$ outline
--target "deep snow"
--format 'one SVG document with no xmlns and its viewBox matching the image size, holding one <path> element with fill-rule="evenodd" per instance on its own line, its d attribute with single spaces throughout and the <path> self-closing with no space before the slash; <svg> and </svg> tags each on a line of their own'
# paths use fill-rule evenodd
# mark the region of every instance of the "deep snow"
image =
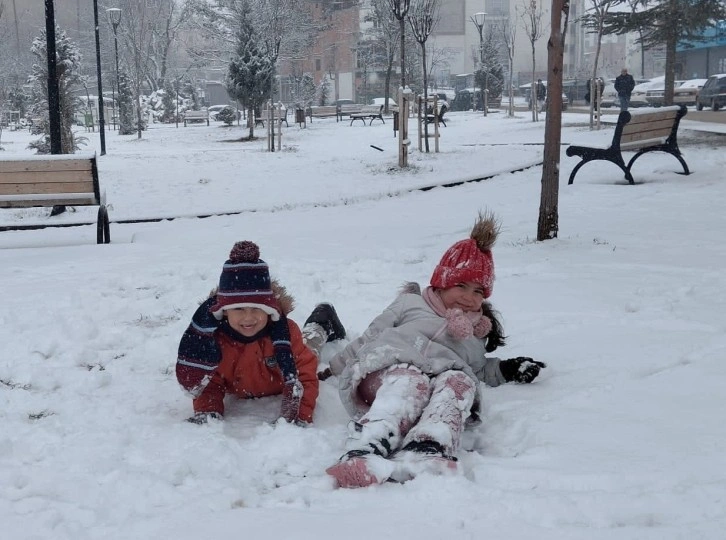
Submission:
<svg viewBox="0 0 726 540">
<path fill-rule="evenodd" d="M 440 539 L 720 539 L 726 524 L 726 415 L 723 404 L 726 363 L 725 153 L 723 135 L 681 129 L 681 147 L 693 173 L 685 178 L 673 157 L 660 153 L 638 159 L 634 171 L 638 185 L 628 186 L 617 168 L 601 161 L 584 167 L 571 187 L 565 183 L 577 160 L 564 156 L 565 143 L 607 144 L 612 127 L 590 132 L 585 114 L 564 114 L 558 239 L 535 243 L 541 173 L 541 161 L 544 122 L 533 124 L 525 112 L 510 120 L 502 114 L 451 113 L 442 134 L 440 155 L 412 153 L 410 171 L 399 172 L 391 124 L 364 126 L 319 119 L 305 129 L 285 127 L 282 152 L 264 153 L 264 142 L 238 143 L 242 128 L 152 126 L 140 139 L 107 134 L 108 155 L 99 158 L 101 184 L 107 193 L 112 221 L 236 212 L 228 216 L 111 225 L 111 245 L 95 245 L 95 226 L 0 232 L 0 274 L 4 306 L 0 316 L 0 418 L 0 519 L 3 539 L 24 539 L 361 538 Z M 403 485 L 388 484 L 360 490 L 337 490 L 323 471 L 342 454 L 347 419 L 331 379 L 322 384 L 313 428 L 270 425 L 280 407 L 276 398 L 230 403 L 224 423 L 199 427 L 185 422 L 192 405 L 174 380 L 177 343 L 196 306 L 215 284 L 232 243 L 245 238 L 257 242 L 273 273 L 298 300 L 292 318 L 302 323 L 317 301 L 333 301 L 351 337 L 359 335 L 408 279 L 425 284 L 444 249 L 467 235 L 479 209 L 493 209 L 504 225 L 494 252 L 497 274 L 492 301 L 502 314 L 509 339 L 500 356 L 530 355 L 549 364 L 535 383 L 483 390 L 484 424 L 466 434 L 461 477 L 424 476 Z M 94 219 L 94 208 L 47 219 L 47 209 L 0 212 L 0 225 Z M 1 160 L 28 154 L 28 132 L 3 132 Z M 424 191 L 413 188 L 492 175 L 492 180 Z M 98 152 L 98 134 L 85 134 Z"/>
</svg>

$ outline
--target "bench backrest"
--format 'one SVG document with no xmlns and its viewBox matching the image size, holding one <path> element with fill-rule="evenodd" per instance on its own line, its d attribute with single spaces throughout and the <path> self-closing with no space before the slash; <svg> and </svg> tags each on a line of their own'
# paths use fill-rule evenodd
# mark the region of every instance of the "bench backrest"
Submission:
<svg viewBox="0 0 726 540">
<path fill-rule="evenodd" d="M 361 111 L 362 105 L 358 104 L 343 104 L 339 106 L 339 108 L 340 112 L 344 114 L 350 113 L 359 112 Z"/>
<path fill-rule="evenodd" d="M 644 113 L 626 114 L 631 117 L 622 127 L 620 138 L 620 149 L 640 148 L 664 143 L 673 133 L 685 111 L 675 107 L 669 107 L 660 110 Z M 621 112 L 618 124 L 624 119 Z"/>
<path fill-rule="evenodd" d="M 69 205 L 101 205 L 101 199 L 96 162 L 96 156 L 86 158 L 22 160 L 0 160 L 0 208 L 24 208 L 38 206 Z"/>
<path fill-rule="evenodd" d="M 209 114 L 207 109 L 203 109 L 201 110 L 187 110 L 184 114 L 185 119 L 207 119 Z"/>
<path fill-rule="evenodd" d="M 320 115 L 333 116 L 337 114 L 337 108 L 334 104 L 333 106 L 314 106 L 310 108 L 310 114 L 313 116 Z"/>
<path fill-rule="evenodd" d="M 384 106 L 385 105 L 367 105 L 362 107 L 360 112 L 362 113 L 373 114 L 382 114 Z"/>
</svg>

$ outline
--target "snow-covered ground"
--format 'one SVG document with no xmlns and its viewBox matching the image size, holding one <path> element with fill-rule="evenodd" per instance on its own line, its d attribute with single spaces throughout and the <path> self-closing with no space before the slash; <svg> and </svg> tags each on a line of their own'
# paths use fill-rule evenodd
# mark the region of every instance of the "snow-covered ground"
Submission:
<svg viewBox="0 0 726 540">
<path fill-rule="evenodd" d="M 674 157 L 659 153 L 640 158 L 633 169 L 638 185 L 628 186 L 618 168 L 602 161 L 584 166 L 571 187 L 565 183 L 577 160 L 565 156 L 566 143 L 607 145 L 613 130 L 589 131 L 586 115 L 564 114 L 558 239 L 535 243 L 541 179 L 541 161 L 544 121 L 533 125 L 526 112 L 511 120 L 500 114 L 450 113 L 438 154 L 412 153 L 410 170 L 399 171 L 391 124 L 364 126 L 319 119 L 305 129 L 285 127 L 282 152 L 265 153 L 263 141 L 240 144 L 241 128 L 152 126 L 139 140 L 110 133 L 98 167 L 113 221 L 237 212 L 232 215 L 111 225 L 111 245 L 95 245 L 95 226 L 0 232 L 0 278 L 3 308 L 0 312 L 0 520 L 3 538 L 44 540 L 248 538 L 444 539 L 710 539 L 723 539 L 726 525 L 726 272 L 726 194 L 724 136 L 681 129 L 681 148 L 694 174 L 685 177 Z M 279 408 L 277 398 L 230 403 L 224 424 L 197 426 L 185 422 L 192 405 L 175 381 L 174 368 L 178 341 L 195 308 L 215 284 L 232 243 L 245 239 L 257 242 L 273 273 L 298 300 L 292 318 L 302 323 L 317 301 L 332 301 L 353 338 L 392 300 L 403 280 L 426 283 L 444 249 L 467 235 L 479 209 L 494 209 L 504 225 L 495 253 L 497 276 L 492 301 L 502 314 L 509 339 L 500 356 L 530 355 L 549 364 L 534 384 L 484 389 L 484 423 L 466 436 L 460 477 L 422 476 L 412 482 L 345 491 L 337 489 L 323 471 L 342 454 L 347 419 L 331 379 L 322 384 L 313 428 L 269 425 Z M 0 212 L 0 225 L 94 219 L 95 208 L 80 208 L 77 212 L 46 219 L 47 209 Z M 30 155 L 28 132 L 3 132 L 1 159 Z M 414 188 L 494 175 L 485 181 L 423 191 Z M 98 134 L 90 133 L 91 151 L 98 151 Z"/>
</svg>

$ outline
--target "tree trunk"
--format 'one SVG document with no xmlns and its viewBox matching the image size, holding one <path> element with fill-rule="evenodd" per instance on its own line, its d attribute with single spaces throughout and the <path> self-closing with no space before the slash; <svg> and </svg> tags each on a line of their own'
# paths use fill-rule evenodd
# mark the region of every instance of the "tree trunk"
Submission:
<svg viewBox="0 0 726 540">
<path fill-rule="evenodd" d="M 676 29 L 674 29 L 668 36 L 666 43 L 666 59 L 665 70 L 664 105 L 668 106 L 673 105 L 674 89 L 674 81 L 675 75 L 674 71 L 675 63 L 676 47 L 678 38 L 676 34 Z"/>
<path fill-rule="evenodd" d="M 548 86 L 547 90 L 550 96 L 546 118 L 545 131 L 544 160 L 543 164 L 541 194 L 537 235 L 537 240 L 541 241 L 556 238 L 558 233 L 558 200 L 561 130 L 561 99 L 552 99 L 552 96 L 560 96 L 562 92 L 562 77 L 564 41 L 562 37 L 561 25 L 563 6 L 563 0 L 553 0 L 551 16 L 551 34 L 547 45 L 548 49 Z"/>
<path fill-rule="evenodd" d="M 427 117 L 428 111 L 428 96 L 427 81 L 426 58 L 426 54 L 425 43 L 421 43 L 422 51 L 423 75 L 424 97 L 424 128 L 425 150 L 426 153 L 429 153 L 429 141 L 428 134 L 429 134 Z"/>
<path fill-rule="evenodd" d="M 532 113 L 532 121 L 536 122 L 538 119 L 536 103 L 535 86 L 536 57 L 535 56 L 535 45 L 532 41 L 532 75 L 530 89 L 530 101 Z"/>
<path fill-rule="evenodd" d="M 406 88 L 405 75 L 405 17 L 401 17 L 400 22 L 400 49 L 400 59 L 401 81 L 401 87 L 405 89 Z"/>
<path fill-rule="evenodd" d="M 52 154 L 62 154 L 61 133 L 60 102 L 60 95 L 57 71 L 56 44 L 54 7 L 53 0 L 45 0 L 46 43 L 48 80 L 47 82 L 48 92 L 49 126 L 50 150 Z"/>
</svg>

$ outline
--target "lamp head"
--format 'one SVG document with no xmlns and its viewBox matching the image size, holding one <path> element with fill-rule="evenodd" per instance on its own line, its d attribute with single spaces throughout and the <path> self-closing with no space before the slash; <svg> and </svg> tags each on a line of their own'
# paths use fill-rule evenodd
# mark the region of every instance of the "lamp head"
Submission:
<svg viewBox="0 0 726 540">
<path fill-rule="evenodd" d="M 122 10 L 119 8 L 107 8 L 107 12 L 109 20 L 114 27 L 118 26 L 120 23 Z"/>
<path fill-rule="evenodd" d="M 486 17 L 486 12 L 478 12 L 474 14 L 474 20 L 476 25 L 480 27 L 484 25 Z"/>
</svg>

